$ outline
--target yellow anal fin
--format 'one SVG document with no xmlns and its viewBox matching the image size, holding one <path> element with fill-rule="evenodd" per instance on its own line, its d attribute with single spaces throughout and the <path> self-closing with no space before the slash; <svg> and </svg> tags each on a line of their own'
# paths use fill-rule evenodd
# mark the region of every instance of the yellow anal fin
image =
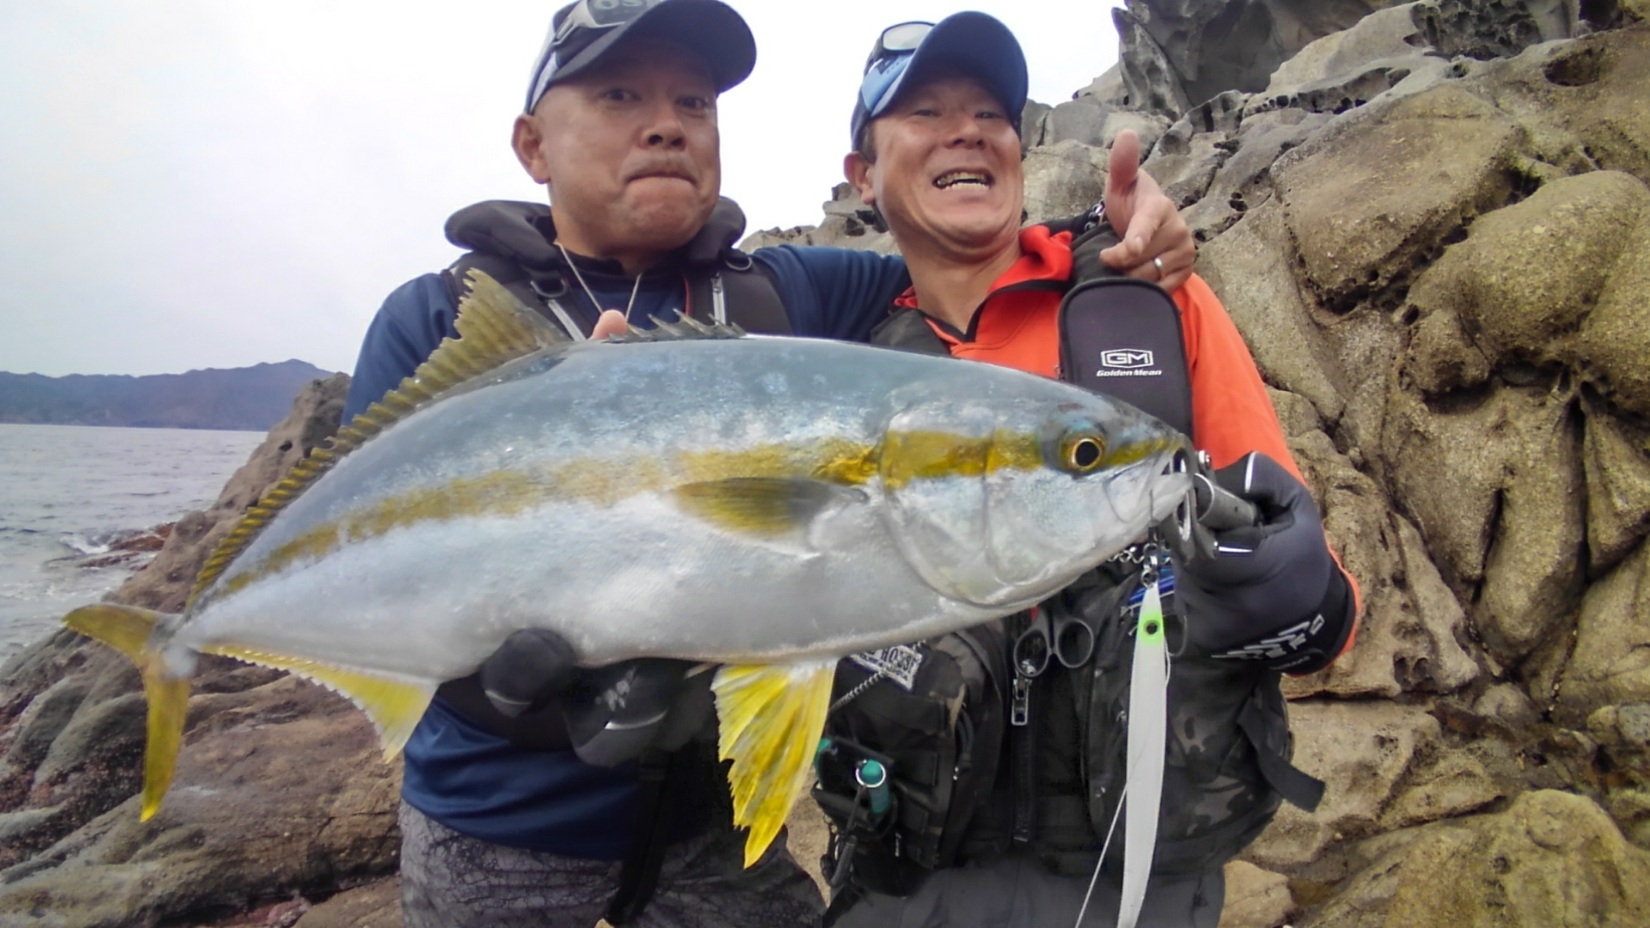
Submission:
<svg viewBox="0 0 1650 928">
<path fill-rule="evenodd" d="M 93 638 L 117 650 L 141 667 L 146 646 L 156 626 L 167 614 L 136 607 L 112 604 L 95 604 L 73 610 L 62 620 L 68 628 Z"/>
<path fill-rule="evenodd" d="M 201 649 L 206 653 L 221 655 L 256 664 L 285 670 L 322 685 L 348 698 L 366 713 L 377 728 L 386 761 L 398 754 L 428 707 L 438 684 L 388 678 L 311 659 L 294 657 L 228 644 L 221 644 Z"/>
<path fill-rule="evenodd" d="M 821 512 L 836 503 L 853 497 L 858 491 L 812 479 L 798 478 L 741 477 L 684 484 L 673 491 L 678 503 L 686 512 L 731 532 L 769 536 L 785 534 L 803 529 Z"/>
<path fill-rule="evenodd" d="M 713 685 L 720 724 L 719 757 L 733 762 L 730 775 L 735 826 L 749 829 L 743 862 L 748 868 L 760 858 L 777 835 L 798 795 L 806 787 L 830 700 L 836 661 L 814 661 L 787 665 L 725 666 L 718 671 Z"/>
</svg>

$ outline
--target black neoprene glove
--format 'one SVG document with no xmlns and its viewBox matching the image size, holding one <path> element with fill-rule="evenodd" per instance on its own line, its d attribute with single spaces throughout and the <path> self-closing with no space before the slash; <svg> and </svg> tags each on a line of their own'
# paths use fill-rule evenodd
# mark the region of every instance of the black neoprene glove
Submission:
<svg viewBox="0 0 1650 928">
<path fill-rule="evenodd" d="M 578 668 L 573 648 L 560 636 L 543 628 L 514 631 L 480 667 L 480 681 L 488 701 L 503 715 L 535 724 L 565 726 L 568 744 L 585 762 L 609 767 L 639 757 L 646 749 L 675 750 L 704 728 L 713 713 L 709 672 L 688 676 L 692 663 L 662 658 L 642 658 L 597 668 Z"/>
<path fill-rule="evenodd" d="M 1353 605 L 1349 584 L 1330 554 L 1318 510 L 1307 488 L 1278 462 L 1260 453 L 1252 453 L 1214 474 L 1217 485 L 1258 505 L 1260 524 L 1218 532 L 1215 555 L 1176 565 L 1176 593 L 1185 611 L 1188 640 L 1197 651 L 1218 658 L 1256 661 L 1271 669 L 1305 673 L 1328 664 L 1337 655 L 1351 627 Z"/>
</svg>

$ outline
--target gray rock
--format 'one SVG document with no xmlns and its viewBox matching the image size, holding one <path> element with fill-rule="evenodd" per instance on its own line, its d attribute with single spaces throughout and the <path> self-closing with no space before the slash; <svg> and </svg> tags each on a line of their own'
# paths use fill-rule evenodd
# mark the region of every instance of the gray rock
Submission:
<svg viewBox="0 0 1650 928">
<path fill-rule="evenodd" d="M 1650 703 L 1650 624 L 1645 621 L 1650 611 L 1650 547 L 1643 546 L 1589 588 L 1581 606 L 1574 647 L 1559 685 L 1555 719 L 1578 729 L 1594 712 L 1607 707 Z"/>
<path fill-rule="evenodd" d="M 1172 110 L 1175 114 L 1228 90 L 1256 93 L 1264 89 L 1276 68 L 1317 39 L 1348 29 L 1372 12 L 1395 4 L 1376 0 L 1128 0 L 1126 17 L 1114 14 L 1125 45 L 1121 60 L 1132 96 L 1138 83 L 1158 88 L 1160 98 L 1173 94 L 1186 102 Z M 1130 45 L 1155 49 L 1156 57 L 1130 55 Z M 1134 104 L 1158 112 L 1166 112 L 1142 97 Z M 1132 74 L 1143 65 L 1151 70 Z"/>
<path fill-rule="evenodd" d="M 1091 98 L 1100 104 L 1115 107 L 1129 107 L 1133 106 L 1124 78 L 1122 66 L 1119 62 L 1097 77 L 1086 87 L 1074 94 L 1076 98 Z"/>
<path fill-rule="evenodd" d="M 1021 136 L 1022 151 L 1047 143 L 1048 122 L 1053 108 L 1045 104 L 1029 99 L 1022 111 Z"/>
<path fill-rule="evenodd" d="M 1107 118 L 1113 112 L 1111 108 L 1095 101 L 1091 98 L 1079 97 L 1078 99 L 1061 103 L 1053 107 L 1047 118 L 1047 127 L 1042 143 L 1051 145 L 1068 140 L 1079 142 L 1086 145 L 1104 147 L 1110 142 L 1103 136 Z"/>
<path fill-rule="evenodd" d="M 1644 926 L 1650 909 L 1650 854 L 1629 844 L 1601 808 L 1585 797 L 1545 790 L 1520 796 L 1506 811 L 1429 826 L 1392 843 L 1317 912 L 1312 924 L 1348 928 L 1373 928 L 1390 925 L 1433 926 L 1495 925 L 1510 928 L 1549 928 L 1556 925 Z"/>
<path fill-rule="evenodd" d="M 1091 209 L 1103 197 L 1108 165 L 1107 151 L 1074 141 L 1065 141 L 1057 144 L 1033 149 L 1025 157 L 1025 210 L 1029 221 L 1036 222 L 1079 215 Z"/>
<path fill-rule="evenodd" d="M 1113 11 L 1112 18 L 1121 38 L 1120 60 L 1124 85 L 1131 105 L 1147 112 L 1175 119 L 1192 105 L 1179 73 L 1163 48 L 1147 29 L 1132 9 L 1120 8 Z"/>
<path fill-rule="evenodd" d="M 1245 857 L 1261 867 L 1285 872 L 1318 859 L 1338 843 L 1374 832 L 1383 813 L 1420 757 L 1435 750 L 1440 733 L 1438 723 L 1422 709 L 1385 703 L 1307 702 L 1289 706 L 1296 739 L 1294 764 L 1327 783 L 1324 799 L 1316 811 L 1308 813 L 1285 804 L 1272 824 L 1246 852 Z"/>
</svg>

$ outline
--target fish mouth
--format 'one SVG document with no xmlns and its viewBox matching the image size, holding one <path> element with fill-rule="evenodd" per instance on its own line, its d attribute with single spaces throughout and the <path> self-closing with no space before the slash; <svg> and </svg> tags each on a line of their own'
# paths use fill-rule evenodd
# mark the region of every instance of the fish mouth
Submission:
<svg viewBox="0 0 1650 928">
<path fill-rule="evenodd" d="M 945 190 L 956 188 L 978 188 L 989 189 L 994 186 L 994 176 L 988 171 L 981 169 L 958 169 L 942 173 L 933 179 L 932 184 L 936 189 Z"/>
</svg>

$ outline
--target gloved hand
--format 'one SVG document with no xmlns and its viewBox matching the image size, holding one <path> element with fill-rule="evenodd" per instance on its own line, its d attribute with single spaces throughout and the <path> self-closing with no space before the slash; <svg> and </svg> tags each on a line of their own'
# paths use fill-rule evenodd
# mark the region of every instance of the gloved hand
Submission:
<svg viewBox="0 0 1650 928">
<path fill-rule="evenodd" d="M 643 658 L 597 668 L 578 668 L 573 649 L 560 635 L 542 628 L 514 631 L 480 667 L 480 681 L 487 700 L 501 713 L 531 725 L 564 725 L 570 746 L 588 763 L 611 766 L 637 758 L 645 749 L 675 750 L 706 726 L 714 711 L 709 672 L 686 676 L 693 663 L 660 658 Z"/>
<path fill-rule="evenodd" d="M 691 673 L 698 665 L 689 662 L 659 658 L 642 658 L 585 671 L 559 698 L 574 750 L 586 763 L 607 767 L 638 758 L 647 749 L 674 751 L 704 729 L 714 714 L 714 699 L 710 688 L 713 672 Z"/>
<path fill-rule="evenodd" d="M 1188 639 L 1195 649 L 1213 657 L 1262 661 L 1268 668 L 1300 671 L 1325 664 L 1337 654 L 1351 621 L 1351 598 L 1348 583 L 1329 552 L 1318 510 L 1307 488 L 1278 462 L 1258 452 L 1214 473 L 1217 485 L 1258 505 L 1261 524 L 1218 532 L 1215 555 L 1176 565 L 1176 594 L 1184 608 Z"/>
<path fill-rule="evenodd" d="M 577 672 L 576 654 L 563 637 L 549 630 L 533 628 L 512 632 L 480 668 L 480 681 L 486 697 L 501 714 L 515 718 L 530 710 L 540 709 L 572 683 Z"/>
</svg>

